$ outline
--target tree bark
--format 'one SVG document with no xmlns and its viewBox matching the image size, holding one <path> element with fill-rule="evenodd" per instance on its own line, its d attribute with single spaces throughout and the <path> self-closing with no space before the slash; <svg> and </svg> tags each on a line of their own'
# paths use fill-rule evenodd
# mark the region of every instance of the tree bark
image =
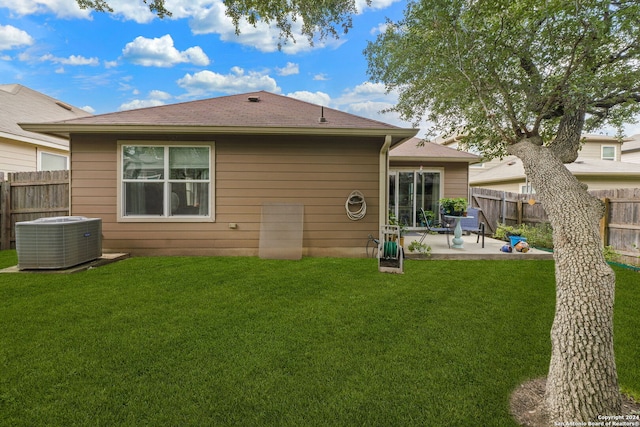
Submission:
<svg viewBox="0 0 640 427">
<path fill-rule="evenodd" d="M 615 282 L 615 274 L 604 258 L 597 224 L 603 213 L 603 204 L 587 192 L 586 187 L 571 174 L 552 150 L 525 139 L 508 148 L 509 152 L 516 155 L 522 160 L 526 173 L 547 213 L 553 229 L 554 253 L 556 281 L 556 311 L 551 333 L 552 351 L 543 409 L 547 411 L 551 424 L 594 421 L 600 415 L 620 415 L 621 397 L 618 385 L 613 345 L 613 313 Z"/>
</svg>

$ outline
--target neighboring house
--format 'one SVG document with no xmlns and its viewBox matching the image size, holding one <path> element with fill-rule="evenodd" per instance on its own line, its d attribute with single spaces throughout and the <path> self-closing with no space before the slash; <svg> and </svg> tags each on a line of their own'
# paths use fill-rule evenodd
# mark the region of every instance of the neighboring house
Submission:
<svg viewBox="0 0 640 427">
<path fill-rule="evenodd" d="M 49 135 L 23 130 L 17 123 L 26 122 L 64 120 L 90 116 L 89 113 L 18 84 L 0 85 L 0 173 L 68 169 L 69 147 L 68 138 L 59 136 Z"/>
<path fill-rule="evenodd" d="M 439 199 L 443 197 L 455 198 L 460 197 L 467 198 L 469 189 L 469 165 L 480 161 L 479 156 L 430 142 L 423 142 L 418 138 L 413 138 L 390 151 L 389 196 L 389 208 L 401 222 L 411 227 L 419 227 L 421 220 L 419 215 L 421 210 L 439 212 Z"/>
<path fill-rule="evenodd" d="M 584 142 L 581 148 L 576 161 L 567 165 L 568 169 L 582 182 L 588 185 L 589 190 L 625 188 L 632 188 L 640 186 L 640 165 L 621 161 L 624 146 L 629 140 L 620 140 L 615 137 L 586 134 L 584 138 Z M 495 159 L 470 166 L 469 186 L 474 187 L 479 187 L 497 190 L 527 194 L 535 192 L 526 178 L 521 160 L 514 156 L 508 156 L 502 159 Z M 450 147 L 457 147 L 458 140 L 454 138 L 438 139 L 437 142 Z"/>
<path fill-rule="evenodd" d="M 624 142 L 621 149 L 622 153 L 621 158 L 623 162 L 636 163 L 640 164 L 640 134 L 636 134 Z"/>
<path fill-rule="evenodd" d="M 417 129 L 402 128 L 267 92 L 244 94 L 54 122 L 22 123 L 24 130 L 71 138 L 71 215 L 102 218 L 104 251 L 120 251 L 140 255 L 259 255 L 263 208 L 273 203 L 303 205 L 303 256 L 364 256 L 368 235 L 378 236 L 381 223 L 386 222 L 389 150 L 416 135 Z M 363 219 L 351 220 L 345 210 L 362 210 L 363 206 L 348 207 L 348 198 L 355 189 L 363 194 L 366 204 Z"/>
</svg>

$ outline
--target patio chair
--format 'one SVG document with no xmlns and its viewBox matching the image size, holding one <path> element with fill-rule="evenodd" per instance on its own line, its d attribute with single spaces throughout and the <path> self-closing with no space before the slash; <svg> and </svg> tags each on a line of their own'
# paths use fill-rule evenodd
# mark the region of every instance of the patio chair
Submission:
<svg viewBox="0 0 640 427">
<path fill-rule="evenodd" d="M 427 234 L 436 233 L 441 233 L 446 234 L 448 247 L 451 248 L 449 234 L 453 233 L 453 229 L 447 225 L 445 225 L 438 223 L 431 223 L 427 218 L 425 211 L 421 207 L 420 212 L 424 221 L 421 221 L 425 229 L 419 241 L 421 244 L 427 235 Z"/>
<path fill-rule="evenodd" d="M 477 208 L 467 207 L 467 217 L 463 217 L 460 221 L 460 224 L 463 232 L 472 233 L 477 233 L 477 238 L 476 243 L 480 242 L 479 241 L 480 237 L 482 237 L 482 248 L 486 247 L 485 246 L 485 223 L 480 220 L 480 216 L 481 210 Z"/>
</svg>

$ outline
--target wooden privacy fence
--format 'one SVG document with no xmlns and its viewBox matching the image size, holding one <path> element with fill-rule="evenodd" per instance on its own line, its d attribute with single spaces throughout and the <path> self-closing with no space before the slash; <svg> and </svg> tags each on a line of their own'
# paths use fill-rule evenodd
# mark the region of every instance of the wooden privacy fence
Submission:
<svg viewBox="0 0 640 427">
<path fill-rule="evenodd" d="M 632 262 L 626 258 L 631 258 L 637 262 L 640 255 L 640 188 L 602 190 L 590 191 L 591 194 L 605 202 L 605 214 L 600 226 L 601 237 L 604 245 L 612 247 L 617 253 L 626 257 L 625 261 Z M 470 188 L 470 204 L 483 210 L 481 220 L 486 223 L 488 233 L 494 233 L 499 222 L 508 225 L 518 225 L 524 223 L 530 225 L 548 222 L 548 218 L 541 203 L 536 200 L 535 195 L 530 195 L 480 188 Z"/>
<path fill-rule="evenodd" d="M 59 171 L 25 172 L 8 173 L 8 179 L 4 180 L 0 173 L 0 250 L 15 248 L 15 222 L 28 221 L 44 217 L 63 216 L 69 215 L 69 170 Z"/>
</svg>

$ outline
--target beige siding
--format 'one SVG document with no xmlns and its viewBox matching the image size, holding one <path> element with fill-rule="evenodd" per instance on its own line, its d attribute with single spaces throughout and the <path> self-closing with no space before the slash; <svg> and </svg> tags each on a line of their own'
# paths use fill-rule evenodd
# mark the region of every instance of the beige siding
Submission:
<svg viewBox="0 0 640 427">
<path fill-rule="evenodd" d="M 25 172 L 36 171 L 37 167 L 36 147 L 31 145 L 0 139 L 0 172 L 10 173 L 11 172 Z"/>
<path fill-rule="evenodd" d="M 640 151 L 635 151 L 637 152 L 632 152 L 624 153 L 622 157 L 622 161 L 624 162 L 635 163 L 640 163 Z"/>
<path fill-rule="evenodd" d="M 468 198 L 468 163 L 452 163 L 445 168 L 444 183 L 444 197 L 453 198 L 463 197 Z"/>
<path fill-rule="evenodd" d="M 68 151 L 64 150 L 58 150 L 54 148 L 42 147 L 31 144 L 0 138 L 0 172 L 10 173 L 15 172 L 32 172 L 38 170 L 38 160 L 39 152 L 44 152 L 64 156 L 68 156 Z"/>
<path fill-rule="evenodd" d="M 521 193 L 521 186 L 525 186 L 525 181 L 523 180 L 520 182 L 504 182 L 488 184 L 471 185 L 472 187 L 485 188 L 494 190 L 499 191 L 503 191 L 517 193 Z"/>
<path fill-rule="evenodd" d="M 350 139 L 319 140 L 311 138 L 215 138 L 216 171 L 215 182 L 215 222 L 184 223 L 168 222 L 117 222 L 116 208 L 117 186 L 117 139 L 93 136 L 72 137 L 72 186 L 71 190 L 72 214 L 103 218 L 104 250 L 129 252 L 135 255 L 258 255 L 261 207 L 264 202 L 287 202 L 304 204 L 303 254 L 308 255 L 341 255 L 364 256 L 368 234 L 378 235 L 378 185 L 379 151 L 383 141 Z M 367 216 L 361 221 L 350 221 L 345 212 L 345 200 L 352 190 L 361 190 L 367 199 Z M 237 229 L 229 229 L 229 223 L 237 223 Z M 133 138 L 123 136 L 120 140 Z"/>
<path fill-rule="evenodd" d="M 442 179 L 444 184 L 444 188 L 442 197 L 452 198 L 463 197 L 468 197 L 468 163 L 464 162 L 451 162 L 447 163 L 441 162 L 429 162 L 419 161 L 415 162 L 399 161 L 392 159 L 390 163 L 390 170 L 405 169 L 417 169 L 421 166 L 426 169 L 432 168 L 443 169 Z"/>
<path fill-rule="evenodd" d="M 626 179 L 617 177 L 598 176 L 600 177 L 578 177 L 579 181 L 587 185 L 589 190 L 609 190 L 613 188 L 617 189 L 628 188 L 638 188 L 638 183 L 637 179 L 630 177 Z M 472 186 L 475 187 L 517 193 L 521 193 L 521 187 L 525 185 L 525 180 L 515 181 L 496 183 L 490 184 L 486 183 Z"/>
<path fill-rule="evenodd" d="M 578 154 L 579 154 L 579 158 L 587 159 L 585 158 L 600 160 L 602 157 L 602 146 L 615 147 L 616 153 L 616 161 L 620 161 L 621 149 L 621 143 L 614 141 L 586 141 L 582 146 Z"/>
</svg>

